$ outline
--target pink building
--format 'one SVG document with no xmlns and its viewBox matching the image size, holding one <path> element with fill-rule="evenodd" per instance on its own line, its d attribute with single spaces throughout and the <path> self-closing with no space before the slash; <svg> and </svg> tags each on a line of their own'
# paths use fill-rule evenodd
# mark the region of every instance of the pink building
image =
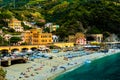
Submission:
<svg viewBox="0 0 120 80">
<path fill-rule="evenodd" d="M 82 45 L 86 45 L 86 39 L 84 38 L 79 38 L 77 39 L 76 40 L 76 44 Z"/>
<path fill-rule="evenodd" d="M 76 33 L 75 38 L 76 36 L 76 41 L 74 42 L 78 45 L 86 45 L 86 38 L 84 34 L 82 33 Z"/>
</svg>

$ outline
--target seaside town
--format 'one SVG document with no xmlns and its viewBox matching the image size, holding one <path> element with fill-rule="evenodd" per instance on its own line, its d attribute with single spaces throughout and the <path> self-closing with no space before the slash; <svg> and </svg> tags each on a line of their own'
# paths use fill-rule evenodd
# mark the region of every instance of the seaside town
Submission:
<svg viewBox="0 0 120 80">
<path fill-rule="evenodd" d="M 11 38 L 15 37 L 19 37 L 21 41 L 14 43 L 8 42 L 11 44 L 8 46 L 0 46 L 1 56 L 1 61 L 0 65 L 3 66 L 7 73 L 6 74 L 6 78 L 9 80 L 44 80 L 48 79 L 52 76 L 63 71 L 66 71 L 66 69 L 69 69 L 77 65 L 77 66 L 86 62 L 86 63 L 90 63 L 93 58 L 94 60 L 97 56 L 98 58 L 100 57 L 107 56 L 104 54 L 115 52 L 113 53 L 120 51 L 119 49 L 120 47 L 120 43 L 118 40 L 117 42 L 117 37 L 113 34 L 109 37 L 107 42 L 103 42 L 103 34 L 85 34 L 81 32 L 79 32 L 74 35 L 69 35 L 68 40 L 65 42 L 59 42 L 59 36 L 55 35 L 54 36 L 51 32 L 49 33 L 45 33 L 42 28 L 38 28 L 37 26 L 30 24 L 30 22 L 25 22 L 24 20 L 24 24 L 29 26 L 33 28 L 32 29 L 25 31 L 21 25 L 21 21 L 17 20 L 18 19 L 13 18 L 8 25 L 17 32 L 21 32 L 21 34 L 17 35 L 5 34 L 1 29 L 1 35 L 4 34 L 3 38 L 8 41 L 10 41 Z M 59 25 L 54 25 L 51 23 L 46 23 L 46 27 L 50 28 L 50 31 L 56 31 L 59 27 Z M 115 39 L 113 40 L 110 39 Z"/>
<path fill-rule="evenodd" d="M 85 64 L 89 64 L 94 60 L 120 52 L 120 40 L 119 36 L 115 33 L 105 32 L 104 31 L 100 33 L 98 28 L 97 30 L 94 26 L 93 29 L 85 28 L 85 26 L 82 22 L 74 22 L 74 19 L 70 24 L 64 23 L 64 29 L 62 25 L 58 23 L 59 21 L 55 23 L 54 21 L 49 22 L 41 16 L 41 14 L 37 12 L 33 12 L 29 16 L 26 10 L 25 14 L 22 13 L 21 15 L 18 14 L 17 10 L 12 13 L 12 9 L 6 11 L 4 9 L 0 8 L 0 58 L 0 80 L 54 80 L 54 78 L 65 72 L 70 71 L 79 67 Z M 61 6 L 66 7 L 68 4 L 68 2 L 64 2 L 57 8 L 61 8 Z M 77 26 L 76 25 L 72 25 L 72 23 L 78 24 L 80 27 L 76 29 L 78 30 L 73 30 L 73 26 Z M 52 0 L 51 4 L 57 4 L 57 0 Z M 17 4 L 16 6 L 14 2 L 14 11 L 17 7 Z M 53 12 L 49 10 L 48 14 L 53 14 Z M 41 6 L 37 4 L 33 6 L 38 7 L 40 7 Z M 31 10 L 33 7 L 27 5 L 27 8 L 31 7 Z M 65 26 L 67 25 L 71 24 L 70 27 Z M 9 16 L 15 13 L 14 15 L 16 16 Z M 69 31 L 65 28 L 70 28 Z M 2 13 L 2 11 L 5 11 L 5 12 L 6 13 Z M 21 18 L 26 18 L 24 19 L 19 19 Z M 21 17 L 17 17 L 19 16 L 23 16 Z M 65 21 L 61 21 L 61 23 L 63 22 Z M 3 5 L 2 3 L 0 6 Z M 55 8 L 52 9 L 56 10 Z M 45 9 L 47 9 L 46 6 Z M 87 22 L 86 25 L 88 25 Z M 70 16 L 73 14 L 69 15 Z M 55 19 L 54 17 L 53 20 Z"/>
</svg>

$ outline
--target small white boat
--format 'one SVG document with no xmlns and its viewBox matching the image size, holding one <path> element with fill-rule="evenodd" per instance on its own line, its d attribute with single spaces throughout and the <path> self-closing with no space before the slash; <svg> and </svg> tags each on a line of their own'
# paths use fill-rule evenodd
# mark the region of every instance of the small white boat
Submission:
<svg viewBox="0 0 120 80">
<path fill-rule="evenodd" d="M 91 63 L 91 60 L 88 60 L 88 59 L 84 62 L 87 63 Z"/>
</svg>

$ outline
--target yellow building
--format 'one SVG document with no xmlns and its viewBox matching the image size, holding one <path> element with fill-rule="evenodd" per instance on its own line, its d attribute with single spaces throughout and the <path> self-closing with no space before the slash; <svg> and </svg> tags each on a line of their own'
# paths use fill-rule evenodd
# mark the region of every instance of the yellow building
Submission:
<svg viewBox="0 0 120 80">
<path fill-rule="evenodd" d="M 12 28 L 17 32 L 23 32 L 23 28 L 21 24 L 21 21 L 18 20 L 14 18 L 11 20 L 10 21 L 8 24 L 8 27 Z"/>
<path fill-rule="evenodd" d="M 42 29 L 31 29 L 30 31 L 26 31 L 24 34 L 24 40 L 27 44 L 31 44 L 35 45 L 40 44 L 47 44 L 52 43 L 52 33 L 42 33 Z"/>
<path fill-rule="evenodd" d="M 66 43 L 54 43 L 53 45 L 57 46 L 61 48 L 72 47 L 74 47 L 74 43 L 70 42 Z"/>
<path fill-rule="evenodd" d="M 52 33 L 42 33 L 38 36 L 40 36 L 39 40 L 40 38 L 39 43 L 42 44 L 48 44 L 52 43 Z"/>
</svg>

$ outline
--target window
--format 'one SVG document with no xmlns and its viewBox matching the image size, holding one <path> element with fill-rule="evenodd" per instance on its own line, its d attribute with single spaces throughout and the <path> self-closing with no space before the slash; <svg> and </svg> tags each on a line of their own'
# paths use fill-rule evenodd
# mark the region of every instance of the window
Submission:
<svg viewBox="0 0 120 80">
<path fill-rule="evenodd" d="M 44 40 L 41 40 L 41 42 L 44 42 Z"/>
<path fill-rule="evenodd" d="M 38 34 L 33 34 L 34 39 L 35 38 L 38 38 Z"/>
<path fill-rule="evenodd" d="M 51 35 L 48 37 L 51 38 Z"/>
<path fill-rule="evenodd" d="M 51 42 L 51 40 L 48 41 Z"/>
<path fill-rule="evenodd" d="M 34 42 L 38 42 L 38 40 L 33 40 Z"/>
</svg>

